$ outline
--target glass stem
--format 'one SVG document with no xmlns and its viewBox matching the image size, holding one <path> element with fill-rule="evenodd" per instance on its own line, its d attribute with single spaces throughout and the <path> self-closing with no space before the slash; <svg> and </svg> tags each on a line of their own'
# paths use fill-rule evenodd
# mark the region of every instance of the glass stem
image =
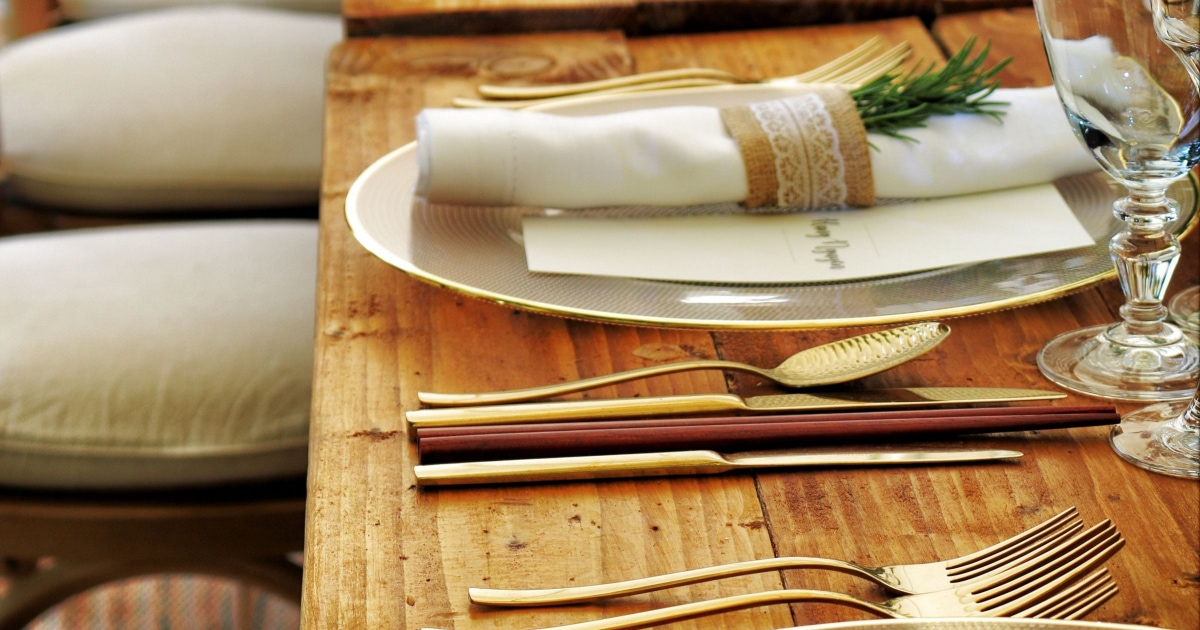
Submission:
<svg viewBox="0 0 1200 630">
<path fill-rule="evenodd" d="M 1160 438 L 1165 445 L 1174 451 L 1196 459 L 1200 459 L 1200 391 L 1198 391 L 1189 404 L 1186 410 L 1177 418 L 1170 421 L 1168 428 L 1160 434 Z"/>
<path fill-rule="evenodd" d="M 1182 415 L 1180 419 L 1183 425 L 1192 430 L 1200 431 L 1200 393 L 1191 400 L 1187 409 Z"/>
<path fill-rule="evenodd" d="M 1136 336 L 1157 335 L 1163 331 L 1168 312 L 1162 303 L 1169 282 L 1180 254 L 1180 246 L 1177 238 L 1165 230 L 1178 214 L 1178 204 L 1166 197 L 1164 188 L 1129 186 L 1129 196 L 1114 203 L 1114 214 L 1127 225 L 1127 229 L 1113 237 L 1110 243 L 1110 251 L 1127 301 L 1120 309 L 1127 334 Z"/>
</svg>

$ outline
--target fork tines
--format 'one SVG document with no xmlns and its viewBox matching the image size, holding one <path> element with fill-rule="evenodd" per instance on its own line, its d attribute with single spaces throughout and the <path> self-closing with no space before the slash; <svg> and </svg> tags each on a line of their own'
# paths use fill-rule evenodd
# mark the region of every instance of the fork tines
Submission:
<svg viewBox="0 0 1200 630">
<path fill-rule="evenodd" d="M 1012 616 L 1022 618 L 1063 619 L 1078 619 L 1089 613 L 1119 591 L 1106 568 L 1102 568 L 1058 592 L 1050 598 Z"/>
<path fill-rule="evenodd" d="M 1082 575 L 1097 568 L 1123 546 L 1124 540 L 1111 521 L 1106 519 L 1028 561 L 1000 573 L 960 587 L 960 591 L 970 594 L 984 611 L 999 615 L 1009 614 L 1046 600 Z"/>
<path fill-rule="evenodd" d="M 952 584 L 971 582 L 1004 567 L 1016 565 L 1038 556 L 1070 536 L 1074 535 L 1084 527 L 1076 508 L 1073 506 L 1048 520 L 1018 535 L 976 552 L 962 557 L 946 565 L 946 572 Z"/>
</svg>

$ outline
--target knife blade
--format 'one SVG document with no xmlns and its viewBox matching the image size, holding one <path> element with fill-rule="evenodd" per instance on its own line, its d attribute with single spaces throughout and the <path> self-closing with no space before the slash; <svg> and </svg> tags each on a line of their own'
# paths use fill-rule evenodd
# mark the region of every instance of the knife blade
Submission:
<svg viewBox="0 0 1200 630">
<path fill-rule="evenodd" d="M 755 452 L 725 455 L 709 450 L 571 457 L 417 465 L 413 467 L 418 486 L 437 486 L 556 481 L 714 474 L 750 468 L 857 466 L 886 466 L 969 462 L 1022 458 L 1023 452 L 1007 450 L 852 451 L 809 453 L 787 452 Z"/>
<path fill-rule="evenodd" d="M 1058 399 L 1067 396 L 1059 392 L 1034 389 L 960 387 L 913 387 L 771 395 L 743 398 L 733 394 L 712 394 L 507 404 L 486 406 L 418 409 L 406 413 L 409 437 L 414 440 L 419 427 L 473 426 L 507 424 L 515 422 L 621 418 L 736 411 L 755 413 L 770 413 L 786 411 L 911 407 Z"/>
</svg>

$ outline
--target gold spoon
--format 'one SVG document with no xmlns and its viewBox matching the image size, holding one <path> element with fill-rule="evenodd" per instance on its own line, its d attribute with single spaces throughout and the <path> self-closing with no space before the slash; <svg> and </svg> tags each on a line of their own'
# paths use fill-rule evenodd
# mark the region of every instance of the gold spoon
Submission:
<svg viewBox="0 0 1200 630">
<path fill-rule="evenodd" d="M 431 406 L 470 406 L 527 401 L 570 393 L 647 377 L 698 369 L 723 369 L 753 373 L 790 388 L 813 387 L 841 383 L 881 372 L 906 362 L 931 350 L 949 335 L 951 328 L 938 322 L 923 322 L 848 338 L 804 350 L 793 355 L 774 368 L 766 369 L 743 363 L 724 360 L 696 360 L 652 366 L 567 382 L 523 389 L 478 393 L 448 393 L 418 392 L 418 400 Z"/>
</svg>

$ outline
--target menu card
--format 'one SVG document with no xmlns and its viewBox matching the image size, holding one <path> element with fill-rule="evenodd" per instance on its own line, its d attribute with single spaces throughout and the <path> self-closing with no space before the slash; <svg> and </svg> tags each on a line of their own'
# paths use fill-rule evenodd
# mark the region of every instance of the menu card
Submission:
<svg viewBox="0 0 1200 630">
<path fill-rule="evenodd" d="M 1051 183 L 979 194 L 902 202 L 869 208 L 772 214 L 744 213 L 633 218 L 571 216 L 570 211 L 554 216 L 527 217 L 522 223 L 528 268 L 533 272 L 611 276 L 674 281 L 732 283 L 793 283 L 843 281 L 907 273 L 956 265 L 1091 246 L 1094 242 Z"/>
</svg>

